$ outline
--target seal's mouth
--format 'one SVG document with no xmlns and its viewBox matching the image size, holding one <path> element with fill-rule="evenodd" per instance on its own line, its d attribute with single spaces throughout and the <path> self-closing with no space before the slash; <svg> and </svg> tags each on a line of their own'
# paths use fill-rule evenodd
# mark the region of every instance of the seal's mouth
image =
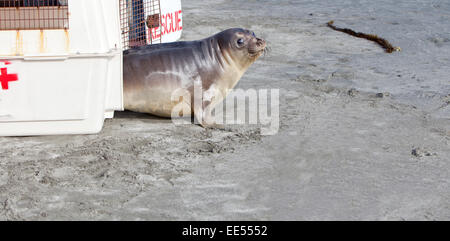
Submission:
<svg viewBox="0 0 450 241">
<path fill-rule="evenodd" d="M 258 38 L 256 38 L 256 42 L 253 46 L 249 47 L 248 51 L 250 56 L 251 57 L 255 57 L 255 56 L 259 57 L 260 56 L 264 53 L 264 55 L 267 51 L 267 44 L 265 40 Z"/>
</svg>

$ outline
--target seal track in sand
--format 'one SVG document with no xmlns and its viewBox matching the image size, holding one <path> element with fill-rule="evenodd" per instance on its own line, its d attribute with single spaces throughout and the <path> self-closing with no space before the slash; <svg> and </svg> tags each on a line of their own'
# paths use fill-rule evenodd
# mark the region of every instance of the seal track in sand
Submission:
<svg viewBox="0 0 450 241">
<path fill-rule="evenodd" d="M 359 32 L 355 32 L 354 30 L 346 28 L 341 28 L 334 26 L 334 21 L 328 21 L 327 26 L 334 30 L 341 32 L 360 38 L 362 38 L 375 42 L 385 49 L 386 53 L 392 53 L 397 51 L 401 51 L 401 48 L 397 47 L 394 47 L 386 40 L 377 36 L 378 35 L 367 34 Z"/>
</svg>

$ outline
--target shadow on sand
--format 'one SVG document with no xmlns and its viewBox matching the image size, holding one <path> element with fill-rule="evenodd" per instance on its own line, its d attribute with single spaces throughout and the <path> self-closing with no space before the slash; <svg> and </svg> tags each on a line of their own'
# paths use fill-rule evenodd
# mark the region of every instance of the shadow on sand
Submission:
<svg viewBox="0 0 450 241">
<path fill-rule="evenodd" d="M 154 115 L 129 111 L 116 111 L 114 115 L 115 120 L 116 119 L 136 119 L 150 122 L 155 123 L 166 123 L 168 124 L 173 122 L 170 118 L 159 117 Z M 192 122 L 193 120 L 189 117 L 185 118 L 184 119 L 189 122 L 189 118 Z"/>
<path fill-rule="evenodd" d="M 135 119 L 146 120 L 157 123 L 170 123 L 171 121 L 171 119 L 169 118 L 165 118 L 156 116 L 149 114 L 135 112 L 129 111 L 118 111 L 114 113 L 114 118 L 121 119 Z"/>
</svg>

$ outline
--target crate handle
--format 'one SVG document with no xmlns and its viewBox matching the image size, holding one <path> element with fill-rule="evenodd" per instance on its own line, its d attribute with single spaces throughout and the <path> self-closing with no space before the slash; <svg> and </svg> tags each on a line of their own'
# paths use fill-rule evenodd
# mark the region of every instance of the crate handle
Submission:
<svg viewBox="0 0 450 241">
<path fill-rule="evenodd" d="M 68 59 L 70 57 L 67 55 L 64 55 L 60 56 L 24 56 L 24 60 L 27 61 L 64 61 Z"/>
</svg>

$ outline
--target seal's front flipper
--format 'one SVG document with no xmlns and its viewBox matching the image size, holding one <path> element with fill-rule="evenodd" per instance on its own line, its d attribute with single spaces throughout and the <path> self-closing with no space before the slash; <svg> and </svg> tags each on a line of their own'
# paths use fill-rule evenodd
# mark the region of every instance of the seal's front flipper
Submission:
<svg viewBox="0 0 450 241">
<path fill-rule="evenodd" d="M 194 108 L 195 124 L 198 124 L 205 128 L 207 127 L 215 124 L 215 122 L 211 115 L 211 113 L 208 113 L 207 109 L 204 110 L 203 108 Z"/>
<path fill-rule="evenodd" d="M 198 106 L 194 106 L 194 112 L 195 120 L 196 120 L 195 124 L 198 124 L 205 128 L 209 128 L 222 129 L 224 128 L 223 125 L 217 124 L 213 115 L 212 116 L 213 107 L 211 103 L 211 101 L 202 101 L 202 104 Z"/>
</svg>

